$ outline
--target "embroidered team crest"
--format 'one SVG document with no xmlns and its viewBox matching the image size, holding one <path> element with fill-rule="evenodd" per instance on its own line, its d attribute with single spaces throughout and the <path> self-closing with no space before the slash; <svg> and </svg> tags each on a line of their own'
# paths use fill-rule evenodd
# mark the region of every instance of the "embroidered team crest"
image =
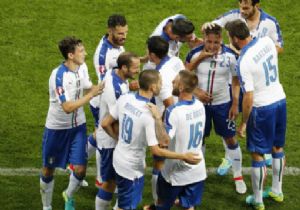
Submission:
<svg viewBox="0 0 300 210">
<path fill-rule="evenodd" d="M 99 70 L 100 75 L 106 74 L 105 73 L 106 71 L 105 66 L 106 65 L 99 65 L 98 72 Z"/>
<path fill-rule="evenodd" d="M 61 87 L 57 87 L 56 90 L 57 94 L 60 96 L 64 94 L 64 89 L 60 86 Z"/>
</svg>

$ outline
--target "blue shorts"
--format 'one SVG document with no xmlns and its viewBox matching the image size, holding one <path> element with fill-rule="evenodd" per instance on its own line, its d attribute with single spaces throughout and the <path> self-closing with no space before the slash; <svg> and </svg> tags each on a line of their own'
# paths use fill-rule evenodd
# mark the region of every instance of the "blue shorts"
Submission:
<svg viewBox="0 0 300 210">
<path fill-rule="evenodd" d="M 100 151 L 101 157 L 101 161 L 100 165 L 101 169 L 101 177 L 103 181 L 104 182 L 110 180 L 115 180 L 116 176 L 116 172 L 115 171 L 112 163 L 113 159 L 113 156 L 114 148 L 110 148 L 108 149 L 102 148 Z"/>
<path fill-rule="evenodd" d="M 253 107 L 252 111 L 249 118 L 247 125 L 247 149 L 251 152 L 255 152 L 261 154 L 271 153 L 273 146 L 279 147 L 283 147 L 285 143 L 286 123 L 286 100 L 284 99 L 267 106 L 259 107 Z"/>
<path fill-rule="evenodd" d="M 95 127 L 98 127 L 99 123 L 99 109 L 100 111 L 99 107 L 94 107 L 90 105 L 90 110 L 92 114 L 95 121 Z"/>
<path fill-rule="evenodd" d="M 118 207 L 122 209 L 127 210 L 136 209 L 140 201 L 141 203 L 144 184 L 144 176 L 143 176 L 132 181 L 121 176 L 116 173 L 116 181 L 118 192 Z"/>
<path fill-rule="evenodd" d="M 229 138 L 235 136 L 236 130 L 235 122 L 228 119 L 229 111 L 231 107 L 231 102 L 230 102 L 218 105 L 205 105 L 206 120 L 204 136 L 207 137 L 210 135 L 210 132 L 212 128 L 212 122 L 214 123 L 215 133 L 225 138 Z"/>
<path fill-rule="evenodd" d="M 53 168 L 59 167 L 64 169 L 68 163 L 75 165 L 87 165 L 87 138 L 86 134 L 87 132 L 86 128 L 86 124 L 83 124 L 74 128 L 59 130 L 45 128 L 43 136 L 42 147 L 42 158 L 44 167 Z"/>
<path fill-rule="evenodd" d="M 180 204 L 183 208 L 190 208 L 201 204 L 202 197 L 204 186 L 204 181 L 202 181 L 183 186 L 173 186 L 169 183 L 165 181 L 165 180 L 161 174 L 159 174 L 157 184 L 157 192 L 159 200 L 159 203 L 160 209 L 169 210 L 173 205 L 177 197 L 179 198 Z"/>
</svg>

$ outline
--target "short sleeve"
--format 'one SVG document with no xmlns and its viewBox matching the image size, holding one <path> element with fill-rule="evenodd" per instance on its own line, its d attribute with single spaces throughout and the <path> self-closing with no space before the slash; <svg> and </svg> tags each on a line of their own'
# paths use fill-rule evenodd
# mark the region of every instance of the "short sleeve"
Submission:
<svg viewBox="0 0 300 210">
<path fill-rule="evenodd" d="M 174 106 L 171 106 L 167 108 L 165 114 L 164 123 L 166 130 L 166 131 L 171 139 L 173 139 L 175 137 L 176 129 L 176 116 L 173 110 L 174 108 Z"/>
<path fill-rule="evenodd" d="M 109 106 L 109 112 L 112 117 L 116 120 L 118 120 L 119 116 L 118 118 L 119 114 L 118 101 L 116 102 L 118 103 L 113 104 L 115 105 Z"/>
<path fill-rule="evenodd" d="M 240 83 L 241 88 L 243 92 L 249 92 L 254 90 L 253 76 L 252 74 L 251 63 L 245 62 L 245 60 L 243 60 L 239 63 L 241 64 L 237 66 L 237 71 Z"/>
<path fill-rule="evenodd" d="M 153 146 L 158 145 L 158 142 L 155 131 L 155 124 L 154 120 L 150 115 L 146 121 L 146 118 L 144 122 L 145 128 L 146 137 L 147 145 L 149 146 Z"/>
<path fill-rule="evenodd" d="M 89 76 L 88 69 L 87 65 L 85 63 L 81 65 L 80 68 L 82 68 L 83 76 L 82 83 L 83 81 L 83 89 L 90 89 L 92 87 L 92 83 Z"/>
</svg>

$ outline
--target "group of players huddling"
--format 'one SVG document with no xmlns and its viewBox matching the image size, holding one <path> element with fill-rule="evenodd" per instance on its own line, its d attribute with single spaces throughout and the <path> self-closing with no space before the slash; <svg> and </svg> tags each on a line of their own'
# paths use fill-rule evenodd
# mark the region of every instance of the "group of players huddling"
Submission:
<svg viewBox="0 0 300 210">
<path fill-rule="evenodd" d="M 285 94 L 279 81 L 278 62 L 278 53 L 283 52 L 283 43 L 280 29 L 277 20 L 259 8 L 259 0 L 239 0 L 239 9 L 233 10 L 202 26 L 203 39 L 195 37 L 193 23 L 183 15 L 179 14 L 165 18 L 155 29 L 147 41 L 147 55 L 140 57 L 124 49 L 128 28 L 125 16 L 115 14 L 110 16 L 107 21 L 108 31 L 101 39 L 94 54 L 94 64 L 99 81 L 96 86 L 91 83 L 85 61 L 86 52 L 81 40 L 74 37 L 67 37 L 59 42 L 59 49 L 65 61 L 53 70 L 49 80 L 50 103 L 43 137 L 42 152 L 43 166 L 40 178 L 40 188 L 43 210 L 51 210 L 55 168 L 65 168 L 70 163 L 71 172 L 68 186 L 62 194 L 65 202 L 65 210 L 74 210 L 74 193 L 82 186 L 87 184 L 84 178 L 86 173 L 87 159 L 97 152 L 97 172 L 96 185 L 99 189 L 95 201 L 95 210 L 109 210 L 113 194 L 117 194 L 115 209 L 136 209 L 142 198 L 146 163 L 145 159 L 147 145 L 153 156 L 152 185 L 153 204 L 145 206 L 144 209 L 170 210 L 174 204 L 192 210 L 201 203 L 205 180 L 207 176 L 205 164 L 205 147 L 204 140 L 208 138 L 213 124 L 216 134 L 221 136 L 225 151 L 225 156 L 217 170 L 218 175 L 226 175 L 231 167 L 236 191 L 239 195 L 246 193 L 247 188 L 242 175 L 242 153 L 235 134 L 247 137 L 247 147 L 252 159 L 251 179 L 253 194 L 246 197 L 246 203 L 259 210 L 265 209 L 263 198 L 270 198 L 278 202 L 283 202 L 282 179 L 285 160 L 283 148 L 285 142 L 286 120 L 286 105 Z M 86 121 L 83 106 L 89 102 L 95 121 L 95 131 L 87 137 Z M 272 186 L 263 190 L 263 182 L 266 175 L 266 165 L 272 165 Z M 184 63 L 179 57 L 179 48 L 186 42 L 191 49 Z M 222 42 L 222 31 L 225 27 L 230 42 L 228 46 Z M 241 123 L 236 127 L 235 121 L 241 111 Z M 143 70 L 139 69 L 143 62 Z"/>
</svg>

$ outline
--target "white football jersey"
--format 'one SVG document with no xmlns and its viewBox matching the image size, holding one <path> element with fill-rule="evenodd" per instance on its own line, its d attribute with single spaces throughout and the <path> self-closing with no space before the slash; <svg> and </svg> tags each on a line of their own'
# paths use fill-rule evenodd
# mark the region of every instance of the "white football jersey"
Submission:
<svg viewBox="0 0 300 210">
<path fill-rule="evenodd" d="M 94 65 L 98 79 L 98 81 L 102 81 L 107 71 L 111 70 L 116 67 L 117 67 L 117 60 L 120 54 L 125 51 L 124 47 L 122 46 L 118 47 L 114 47 L 108 40 L 106 35 L 101 38 L 101 39 L 95 51 L 93 59 Z M 100 102 L 97 96 L 90 101 L 90 104 L 94 107 L 98 107 Z"/>
<path fill-rule="evenodd" d="M 69 101 L 75 101 L 83 97 L 83 90 L 91 88 L 92 84 L 89 77 L 87 65 L 84 62 L 77 71 L 70 71 L 63 63 L 58 67 L 52 71 L 49 81 L 49 101 L 50 103 L 46 121 L 46 127 L 50 129 L 57 129 L 55 130 L 63 129 L 67 129 L 71 128 L 76 127 L 86 122 L 84 111 L 82 106 L 73 112 L 68 114 L 63 111 L 62 107 L 62 103 Z"/>
<path fill-rule="evenodd" d="M 275 18 L 266 13 L 262 10 L 260 8 L 260 20 L 257 27 L 249 32 L 253 38 L 260 38 L 266 36 L 270 37 L 277 46 L 282 47 L 283 47 L 283 43 L 282 34 L 280 29 L 279 24 Z M 223 27 L 225 26 L 227 22 L 232 21 L 237 19 L 241 19 L 242 20 L 247 24 L 246 20 L 243 18 L 241 14 L 239 9 L 235 9 L 228 12 L 219 17 L 213 21 L 215 23 Z"/>
<path fill-rule="evenodd" d="M 262 37 L 264 38 L 254 39 L 247 45 L 242 49 L 238 62 L 237 71 L 243 92 L 248 92 L 253 91 L 253 107 L 259 107 L 268 105 L 285 98 L 285 94 L 282 86 L 279 80 L 278 57 L 277 51 L 275 45 L 269 37 Z"/>
<path fill-rule="evenodd" d="M 219 53 L 215 56 L 204 59 L 196 68 L 196 73 L 198 77 L 198 87 L 212 95 L 213 98 L 212 105 L 216 105 L 226 103 L 231 100 L 230 95 L 230 90 L 228 85 L 231 81 L 232 76 L 236 76 L 235 68 L 237 61 L 237 56 L 234 51 L 222 44 L 222 46 Z M 190 63 L 193 59 L 197 58 L 204 48 L 204 45 L 194 48 L 188 55 L 185 62 Z"/>
<path fill-rule="evenodd" d="M 206 117 L 205 116 L 205 110 L 203 104 L 198 100 L 194 98 L 190 101 L 186 101 L 182 100 L 171 106 L 167 108 L 165 118 L 165 123 L 166 129 L 171 139 L 169 146 L 169 150 L 181 153 L 191 152 L 198 153 L 202 160 L 196 165 L 191 165 L 185 162 L 180 160 L 170 159 L 166 159 L 164 166 L 161 172 L 165 180 L 173 186 L 181 186 L 190 184 L 204 180 L 207 176 L 204 157 L 201 149 L 202 145 L 202 141 L 204 133 L 204 129 Z"/>
<path fill-rule="evenodd" d="M 112 70 L 107 73 L 104 79 L 105 83 L 105 87 L 103 92 L 100 97 L 100 104 L 99 123 L 100 123 L 109 112 L 109 107 L 113 106 L 116 102 L 116 101 L 121 95 L 129 92 L 129 86 L 127 81 L 123 81 L 115 72 L 116 71 Z M 106 148 L 114 148 L 116 144 L 116 141 L 107 134 L 101 126 L 98 126 L 96 133 L 97 146 L 99 149 Z"/>
<path fill-rule="evenodd" d="M 179 56 L 179 52 L 180 48 L 182 45 L 182 43 L 175 40 L 171 40 L 170 38 L 164 31 L 165 26 L 171 21 L 174 21 L 175 19 L 182 18 L 187 18 L 183 15 L 181 14 L 177 14 L 166 18 L 158 25 L 150 36 L 150 37 L 155 36 L 159 36 L 169 43 L 169 47 L 168 54 L 170 57 L 176 56 L 177 57 Z M 144 71 L 146 69 L 155 69 L 156 67 L 156 66 L 153 62 L 149 61 L 143 66 Z"/>
<path fill-rule="evenodd" d="M 161 90 L 158 96 L 155 97 L 155 102 L 158 107 L 161 114 L 163 114 L 165 107 L 163 103 L 163 101 L 167 99 L 168 98 L 173 97 L 176 103 L 178 97 L 174 97 L 172 94 L 173 87 L 172 83 L 176 76 L 179 72 L 180 71 L 185 69 L 185 67 L 182 61 L 177 57 L 173 57 L 165 56 L 161 61 L 156 67 L 156 70 L 158 70 L 161 76 L 162 80 L 162 85 Z"/>
<path fill-rule="evenodd" d="M 155 132 L 155 123 L 151 113 L 146 105 L 150 100 L 141 96 L 137 93 L 129 93 L 131 94 L 122 95 L 114 106 L 110 108 L 110 113 L 113 118 L 119 121 L 119 139 L 116 147 L 114 151 L 113 160 L 113 165 L 117 173 L 122 176 L 130 180 L 133 180 L 140 177 L 144 175 L 146 164 L 145 165 L 146 149 L 147 146 L 154 146 L 158 144 Z"/>
</svg>

